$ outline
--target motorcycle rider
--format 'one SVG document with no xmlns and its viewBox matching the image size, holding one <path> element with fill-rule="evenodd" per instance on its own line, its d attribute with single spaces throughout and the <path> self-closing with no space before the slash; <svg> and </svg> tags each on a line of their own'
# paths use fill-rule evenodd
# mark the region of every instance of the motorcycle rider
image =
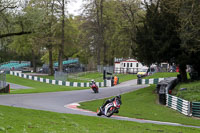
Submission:
<svg viewBox="0 0 200 133">
<path fill-rule="evenodd" d="M 94 79 L 92 79 L 90 85 L 91 87 L 94 83 L 97 87 L 95 80 L 94 82 Z"/>
<path fill-rule="evenodd" d="M 121 95 L 117 95 L 119 96 L 115 96 L 114 98 L 106 100 L 106 101 L 102 106 L 100 109 L 103 110 L 103 109 L 107 104 L 112 102 L 116 100 L 117 101 L 121 104 L 120 105 L 122 104 L 121 97 Z M 117 112 L 114 113 L 119 113 L 118 109 Z"/>
<path fill-rule="evenodd" d="M 92 79 L 90 85 L 90 86 L 95 93 L 98 93 L 98 87 L 95 81 Z"/>
</svg>

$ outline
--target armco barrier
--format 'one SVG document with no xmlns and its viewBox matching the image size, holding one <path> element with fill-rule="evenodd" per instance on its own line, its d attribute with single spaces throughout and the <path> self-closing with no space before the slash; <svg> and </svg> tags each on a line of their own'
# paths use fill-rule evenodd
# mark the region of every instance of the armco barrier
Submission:
<svg viewBox="0 0 200 133">
<path fill-rule="evenodd" d="M 137 80 L 137 84 L 157 84 L 161 81 L 165 79 L 166 78 L 162 78 L 148 79 L 144 79 L 138 78 Z"/>
<path fill-rule="evenodd" d="M 200 117 L 200 102 L 192 102 L 192 116 L 199 117 Z"/>
<path fill-rule="evenodd" d="M 90 87 L 90 83 L 89 82 L 87 83 L 71 82 L 67 81 L 66 82 L 58 80 L 53 80 L 39 77 L 35 76 L 27 75 L 22 73 L 11 71 L 10 70 L 10 75 L 12 75 L 28 79 L 37 81 L 50 84 L 59 85 L 67 86 L 78 87 Z M 105 81 L 103 82 L 96 82 L 96 84 L 100 87 L 106 87 L 106 85 Z"/>
<path fill-rule="evenodd" d="M 10 93 L 10 85 L 9 84 L 7 85 L 3 88 L 0 89 L 0 93 Z"/>
<path fill-rule="evenodd" d="M 178 111 L 183 114 L 189 116 L 191 115 L 190 111 L 191 107 L 190 106 L 190 102 L 183 99 L 179 98 L 178 97 L 167 94 L 166 93 L 167 103 L 166 101 L 166 106 L 167 106 L 173 109 Z"/>
</svg>

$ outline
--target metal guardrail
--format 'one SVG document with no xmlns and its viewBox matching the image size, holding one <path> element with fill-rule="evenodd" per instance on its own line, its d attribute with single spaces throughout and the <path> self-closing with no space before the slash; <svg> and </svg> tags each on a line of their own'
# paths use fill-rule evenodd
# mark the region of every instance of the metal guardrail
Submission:
<svg viewBox="0 0 200 133">
<path fill-rule="evenodd" d="M 10 75 L 12 75 L 28 79 L 37 81 L 50 84 L 57 85 L 67 86 L 78 87 L 90 87 L 90 83 L 88 81 L 87 83 L 81 82 L 71 82 L 67 81 L 55 80 L 48 79 L 35 76 L 33 76 L 17 72 L 11 71 L 10 70 Z M 100 87 L 105 87 L 107 86 L 106 81 L 102 82 L 96 82 L 96 84 Z"/>
<path fill-rule="evenodd" d="M 192 116 L 199 117 L 200 117 L 200 102 L 192 102 Z"/>
<path fill-rule="evenodd" d="M 118 74 L 122 73 L 125 74 L 137 74 L 140 69 L 138 68 L 114 68 L 114 73 Z"/>
<path fill-rule="evenodd" d="M 182 99 L 178 97 L 167 94 L 166 93 L 167 103 L 166 101 L 166 106 L 167 106 L 175 110 L 176 110 L 181 113 L 188 116 L 191 116 L 191 112 L 190 108 L 191 110 L 190 102 L 186 100 Z"/>
<path fill-rule="evenodd" d="M 191 102 L 188 101 L 175 96 L 170 95 L 172 90 L 176 85 L 178 81 L 177 82 L 177 78 L 173 77 L 169 78 L 166 78 L 160 82 L 158 83 L 156 89 L 158 95 L 159 93 L 159 101 L 160 103 L 169 107 L 175 110 L 176 110 L 181 113 L 188 116 L 191 116 Z M 200 108 L 200 103 L 199 106 Z"/>
<path fill-rule="evenodd" d="M 148 79 L 144 79 L 138 78 L 137 80 L 137 84 L 157 84 L 161 81 L 165 79 L 166 78 L 160 78 Z"/>
</svg>

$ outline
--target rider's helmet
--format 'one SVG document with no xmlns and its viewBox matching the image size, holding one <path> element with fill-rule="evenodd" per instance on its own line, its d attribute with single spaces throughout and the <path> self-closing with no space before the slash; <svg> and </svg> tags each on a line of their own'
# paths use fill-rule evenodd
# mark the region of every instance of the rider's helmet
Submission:
<svg viewBox="0 0 200 133">
<path fill-rule="evenodd" d="M 121 99 L 121 95 L 119 95 L 115 97 L 118 99 Z"/>
<path fill-rule="evenodd" d="M 92 84 L 96 84 L 95 83 L 94 79 L 91 80 Z"/>
</svg>

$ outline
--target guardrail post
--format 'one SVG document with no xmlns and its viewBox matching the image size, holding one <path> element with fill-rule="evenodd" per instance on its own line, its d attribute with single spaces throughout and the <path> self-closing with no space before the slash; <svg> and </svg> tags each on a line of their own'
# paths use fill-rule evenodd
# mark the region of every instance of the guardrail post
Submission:
<svg viewBox="0 0 200 133">
<path fill-rule="evenodd" d="M 142 84 L 142 79 L 140 78 L 137 79 L 137 84 Z"/>
</svg>

